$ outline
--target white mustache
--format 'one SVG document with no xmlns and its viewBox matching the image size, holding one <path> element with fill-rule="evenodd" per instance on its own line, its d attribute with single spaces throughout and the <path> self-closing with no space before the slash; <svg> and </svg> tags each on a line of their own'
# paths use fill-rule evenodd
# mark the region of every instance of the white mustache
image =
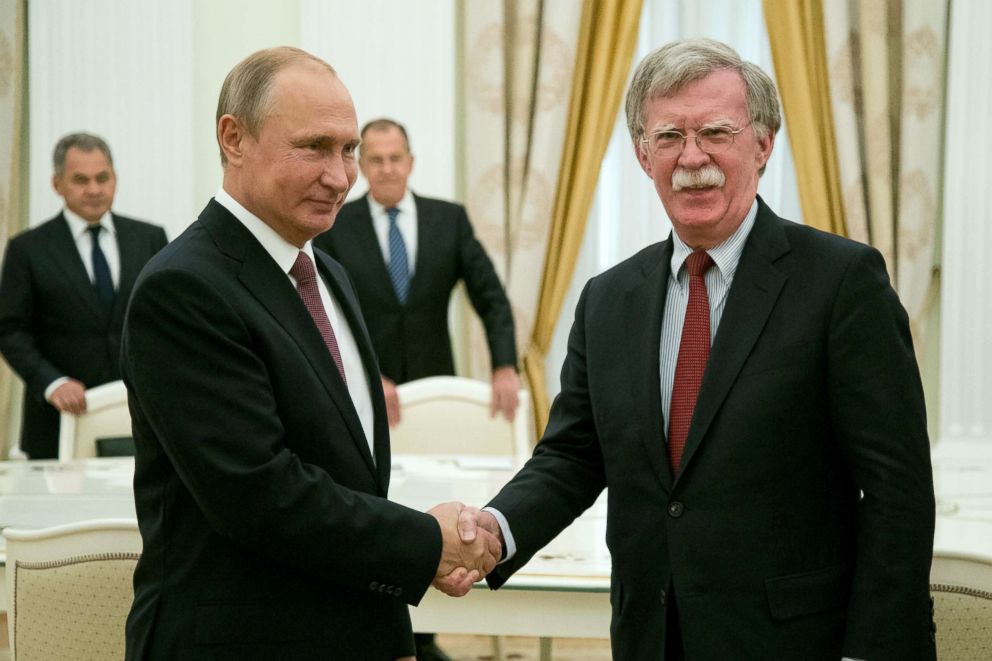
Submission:
<svg viewBox="0 0 992 661">
<path fill-rule="evenodd" d="M 686 188 L 693 188 L 722 187 L 725 182 L 725 175 L 719 167 L 713 164 L 709 164 L 695 170 L 691 170 L 681 167 L 676 168 L 672 175 L 672 189 L 676 192 Z"/>
</svg>

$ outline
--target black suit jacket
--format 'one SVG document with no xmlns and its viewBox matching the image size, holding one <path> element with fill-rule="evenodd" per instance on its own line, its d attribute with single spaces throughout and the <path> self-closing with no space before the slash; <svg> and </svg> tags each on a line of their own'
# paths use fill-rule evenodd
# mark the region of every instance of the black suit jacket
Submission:
<svg viewBox="0 0 992 661">
<path fill-rule="evenodd" d="M 11 239 L 7 247 L 0 284 L 0 352 L 26 384 L 20 447 L 33 458 L 55 458 L 58 450 L 59 413 L 44 398 L 44 390 L 55 379 L 66 376 L 79 380 L 88 388 L 119 379 L 120 336 L 126 304 L 133 284 L 143 265 L 168 242 L 164 230 L 159 226 L 112 214 L 120 258 L 119 284 L 113 307 L 108 313 L 100 304 L 64 216 L 60 215 Z"/>
<path fill-rule="evenodd" d="M 395 293 L 374 228 L 367 195 L 344 205 L 332 229 L 317 238 L 314 243 L 342 263 L 353 279 L 383 375 L 398 383 L 431 376 L 454 374 L 454 364 L 448 327 L 448 307 L 452 291 L 460 279 L 464 281 L 470 299 L 485 328 L 493 367 L 516 365 L 517 358 L 511 307 L 491 261 L 476 238 L 463 206 L 444 201 L 414 196 L 418 218 L 418 240 L 415 270 L 406 304 L 401 305 Z"/>
<path fill-rule="evenodd" d="M 390 471 L 388 431 L 378 369 L 352 287 L 341 266 L 317 250 L 317 269 L 339 302 L 356 339 L 371 388 L 375 417 L 374 462 L 353 403 L 318 331 L 291 282 L 248 230 L 217 202 L 211 201 L 194 224 L 149 263 L 135 286 L 125 325 L 122 357 L 136 444 L 135 500 L 144 549 L 134 577 L 135 598 L 126 626 L 128 659 L 365 659 L 379 661 L 414 653 L 407 603 L 417 603 L 431 582 L 440 557 L 441 531 L 432 517 L 386 500 Z"/>
<path fill-rule="evenodd" d="M 613 658 L 635 661 L 664 658 L 667 604 L 674 589 L 687 659 L 838 661 L 842 655 L 873 661 L 933 660 L 928 583 L 933 538 L 934 500 L 923 397 L 906 315 L 889 283 L 881 256 L 871 247 L 781 220 L 762 203 L 742 254 L 712 348 L 688 436 L 680 475 L 673 479 L 666 457 L 659 379 L 659 345 L 672 249 L 671 239 L 648 248 L 588 283 L 576 308 L 561 383 L 547 429 L 531 460 L 491 504 L 506 515 L 519 552 L 490 578 L 497 587 L 609 487 L 607 541 L 612 557 Z"/>
</svg>

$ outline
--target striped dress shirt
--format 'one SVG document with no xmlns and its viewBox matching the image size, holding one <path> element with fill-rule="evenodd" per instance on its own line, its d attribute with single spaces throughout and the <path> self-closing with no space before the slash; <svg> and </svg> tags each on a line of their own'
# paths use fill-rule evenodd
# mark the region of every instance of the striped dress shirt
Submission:
<svg viewBox="0 0 992 661">
<path fill-rule="evenodd" d="M 665 308 L 663 314 L 660 342 L 660 377 L 664 430 L 667 440 L 667 434 L 674 378 L 683 323 L 688 302 L 688 275 L 684 262 L 693 250 L 680 239 L 674 230 L 671 235 L 673 246 L 673 252 L 670 265 Z M 719 325 L 736 269 L 746 241 L 755 221 L 757 213 L 757 201 L 755 200 L 740 226 L 727 240 L 707 251 L 715 264 L 715 268 L 710 268 L 704 276 L 710 309 L 710 337 L 711 347 Z"/>
</svg>

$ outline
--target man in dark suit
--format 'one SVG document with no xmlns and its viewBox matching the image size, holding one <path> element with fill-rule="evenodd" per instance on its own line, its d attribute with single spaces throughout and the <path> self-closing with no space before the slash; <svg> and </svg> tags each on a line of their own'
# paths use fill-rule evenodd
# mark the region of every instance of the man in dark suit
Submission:
<svg viewBox="0 0 992 661">
<path fill-rule="evenodd" d="M 638 161 L 653 181 L 673 226 L 672 236 L 589 281 L 577 305 L 561 382 L 546 431 L 531 460 L 481 513 L 464 512 L 506 539 L 507 558 L 488 579 L 497 588 L 609 487 L 607 541 L 612 557 L 612 643 L 614 658 L 626 660 L 931 660 L 935 658 L 928 586 L 934 527 L 934 498 L 922 391 L 906 314 L 888 280 L 882 257 L 873 248 L 780 219 L 756 196 L 758 182 L 781 122 L 776 90 L 769 77 L 719 41 L 689 40 L 668 45 L 647 56 L 635 72 L 627 98 L 628 123 Z"/>
<path fill-rule="evenodd" d="M 128 296 L 142 266 L 168 242 L 163 228 L 110 212 L 117 182 L 109 148 L 102 138 L 83 133 L 64 136 L 55 147 L 53 185 L 65 204 L 63 211 L 52 219 L 13 238 L 8 245 L 0 279 L 0 352 L 25 384 L 20 449 L 34 459 L 57 457 L 60 412 L 81 413 L 86 411 L 85 389 L 119 379 L 120 336 Z"/>
<path fill-rule="evenodd" d="M 189 228 L 150 262 L 135 285 L 125 324 L 122 357 L 137 450 L 133 490 L 144 550 L 134 576 L 135 597 L 126 625 L 127 659 L 299 659 L 412 660 L 413 642 L 407 604 L 417 604 L 431 582 L 450 593 L 463 593 L 494 564 L 501 549 L 493 536 L 481 544 L 462 544 L 455 529 L 460 506 L 449 503 L 423 513 L 387 501 L 391 456 L 379 371 L 353 288 L 342 266 L 311 245 L 312 238 L 330 227 L 357 175 L 358 123 L 349 93 L 328 64 L 296 48 L 277 48 L 256 52 L 234 67 L 223 84 L 217 110 L 217 132 L 224 170 L 222 187 Z"/>
<path fill-rule="evenodd" d="M 397 423 L 401 414 L 394 385 L 430 376 L 455 374 L 448 324 L 448 309 L 452 291 L 459 281 L 464 281 L 471 301 L 484 326 L 490 350 L 493 390 L 491 411 L 512 420 L 518 404 L 519 380 L 516 369 L 517 358 L 511 307 L 490 259 L 476 238 L 464 207 L 454 203 L 416 196 L 406 186 L 414 161 L 405 127 L 391 119 L 377 119 L 362 127 L 359 165 L 370 186 L 366 195 L 345 205 L 333 229 L 314 241 L 342 263 L 353 279 L 378 357 L 391 425 Z"/>
</svg>

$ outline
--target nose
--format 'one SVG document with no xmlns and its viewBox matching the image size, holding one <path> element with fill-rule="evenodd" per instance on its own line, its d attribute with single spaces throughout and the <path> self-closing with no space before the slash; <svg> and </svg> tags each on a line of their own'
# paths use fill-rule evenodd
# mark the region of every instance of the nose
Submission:
<svg viewBox="0 0 992 661">
<path fill-rule="evenodd" d="M 91 179 L 86 185 L 84 190 L 85 190 L 86 195 L 93 197 L 94 196 L 98 196 L 102 194 L 102 185 L 95 180 Z"/>
<path fill-rule="evenodd" d="M 678 163 L 682 167 L 693 170 L 698 168 L 708 163 L 710 159 L 710 155 L 703 151 L 696 142 L 695 136 L 689 136 L 685 140 L 683 148 L 679 156 Z"/>
<path fill-rule="evenodd" d="M 332 154 L 326 159 L 320 180 L 321 184 L 335 193 L 338 194 L 346 193 L 350 188 L 356 177 L 354 161 L 346 161 L 341 154 Z"/>
</svg>

